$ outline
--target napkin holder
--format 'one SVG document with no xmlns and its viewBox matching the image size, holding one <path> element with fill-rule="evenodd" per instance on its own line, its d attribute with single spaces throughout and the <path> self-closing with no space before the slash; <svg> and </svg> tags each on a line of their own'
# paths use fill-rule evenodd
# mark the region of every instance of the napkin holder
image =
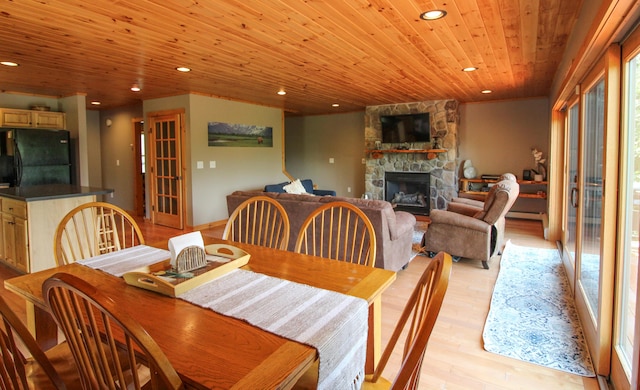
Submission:
<svg viewBox="0 0 640 390">
<path fill-rule="evenodd" d="M 207 265 L 206 253 L 204 248 L 197 246 L 189 246 L 182 249 L 176 258 L 176 262 L 175 271 L 178 273 L 183 273 L 198 269 L 203 267 Z"/>
</svg>

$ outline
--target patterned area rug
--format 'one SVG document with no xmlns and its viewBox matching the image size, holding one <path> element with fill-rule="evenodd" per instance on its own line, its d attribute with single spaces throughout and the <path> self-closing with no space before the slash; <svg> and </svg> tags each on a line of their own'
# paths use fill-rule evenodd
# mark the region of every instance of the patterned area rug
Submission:
<svg viewBox="0 0 640 390">
<path fill-rule="evenodd" d="M 412 254 L 411 259 L 413 259 L 416 255 L 421 254 L 425 253 L 421 253 L 422 243 L 423 236 L 426 231 L 428 226 L 428 222 L 421 221 L 417 221 L 414 229 L 412 243 Z"/>
<path fill-rule="evenodd" d="M 578 317 L 570 291 L 570 287 L 557 250 L 522 247 L 507 241 L 500 264 L 500 271 L 495 285 L 490 308 L 483 334 L 484 347 L 487 351 L 547 367 L 583 376 L 595 376 Z"/>
</svg>

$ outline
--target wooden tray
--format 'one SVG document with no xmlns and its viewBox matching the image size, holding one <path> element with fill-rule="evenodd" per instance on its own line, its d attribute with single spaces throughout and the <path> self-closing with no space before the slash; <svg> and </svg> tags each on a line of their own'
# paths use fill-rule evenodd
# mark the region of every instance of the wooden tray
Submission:
<svg viewBox="0 0 640 390">
<path fill-rule="evenodd" d="M 207 254 L 208 265 L 190 272 L 195 276 L 187 278 L 179 277 L 167 277 L 162 275 L 171 270 L 170 259 L 126 273 L 123 276 L 127 284 L 159 293 L 165 295 L 176 297 L 183 293 L 247 264 L 251 255 L 240 249 L 230 245 L 222 244 L 213 244 L 204 247 Z"/>
</svg>

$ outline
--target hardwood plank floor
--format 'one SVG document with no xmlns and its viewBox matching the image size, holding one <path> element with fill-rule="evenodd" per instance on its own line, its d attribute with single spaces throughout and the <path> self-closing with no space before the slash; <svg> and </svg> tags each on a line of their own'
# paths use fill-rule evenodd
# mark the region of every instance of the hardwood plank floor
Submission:
<svg viewBox="0 0 640 390">
<path fill-rule="evenodd" d="M 593 390 L 598 389 L 597 380 L 569 374 L 489 353 L 482 348 L 482 331 L 488 311 L 494 283 L 498 274 L 500 257 L 490 260 L 490 270 L 484 270 L 479 262 L 464 259 L 454 264 L 452 275 L 446 297 L 428 346 L 422 370 L 420 389 L 582 389 Z M 383 317 L 382 340 L 385 345 L 412 289 L 429 261 L 427 257 L 417 256 L 406 269 L 398 273 L 397 281 L 383 294 Z M 513 244 L 551 248 L 555 248 L 555 244 L 543 239 L 542 224 L 538 221 L 507 219 L 506 238 L 512 240 Z M 146 221 L 138 220 L 147 243 L 166 241 L 169 237 L 189 232 L 152 225 Z M 24 321 L 24 301 L 2 287 L 0 293 Z M 396 351 L 383 375 L 391 380 L 399 368 L 401 351 Z M 16 275 L 15 271 L 0 265 L 0 279 L 4 280 Z M 203 231 L 204 235 L 221 237 L 223 226 Z"/>
</svg>

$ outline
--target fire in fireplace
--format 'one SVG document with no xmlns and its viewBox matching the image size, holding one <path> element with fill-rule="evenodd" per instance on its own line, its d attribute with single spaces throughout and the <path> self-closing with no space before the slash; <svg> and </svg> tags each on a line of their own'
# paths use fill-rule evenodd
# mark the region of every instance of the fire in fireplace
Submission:
<svg viewBox="0 0 640 390">
<path fill-rule="evenodd" d="M 430 207 L 430 173 L 420 172 L 385 172 L 385 199 L 394 205 L 396 209 L 420 215 L 429 215 Z"/>
</svg>

